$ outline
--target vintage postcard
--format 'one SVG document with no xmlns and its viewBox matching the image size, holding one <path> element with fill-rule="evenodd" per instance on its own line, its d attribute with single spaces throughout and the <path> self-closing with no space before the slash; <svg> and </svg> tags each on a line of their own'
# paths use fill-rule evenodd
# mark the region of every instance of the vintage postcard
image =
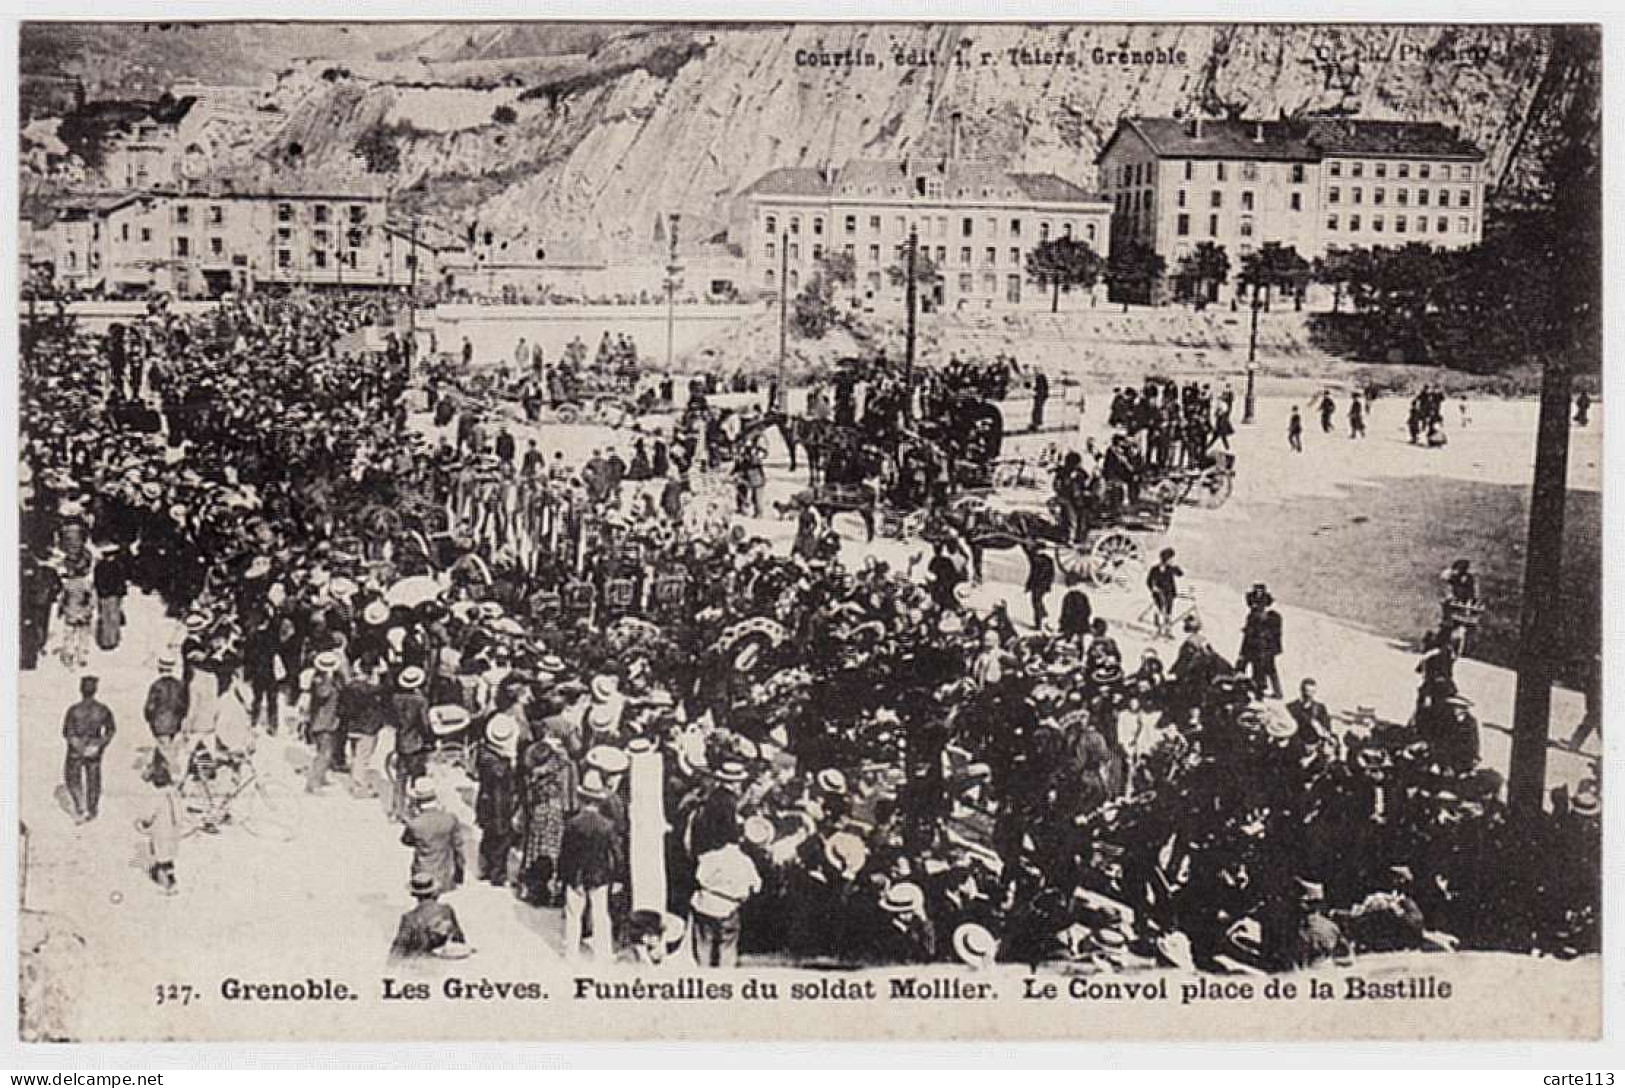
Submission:
<svg viewBox="0 0 1625 1088">
<path fill-rule="evenodd" d="M 1600 28 L 1573 25 L 31 21 L 19 28 L 18 923 L 22 1042 L 489 1040 L 1591 1040 L 1601 1033 L 1602 462 Z"/>
</svg>

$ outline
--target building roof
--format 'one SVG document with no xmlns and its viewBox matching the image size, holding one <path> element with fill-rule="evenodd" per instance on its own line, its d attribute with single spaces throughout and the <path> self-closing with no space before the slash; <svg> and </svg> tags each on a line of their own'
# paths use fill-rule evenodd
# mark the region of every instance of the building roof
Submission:
<svg viewBox="0 0 1625 1088">
<path fill-rule="evenodd" d="M 1458 130 L 1436 122 L 1379 121 L 1355 119 L 1260 120 L 1153 117 L 1124 117 L 1097 157 L 1098 163 L 1125 132 L 1134 132 L 1161 158 L 1287 161 L 1316 162 L 1328 155 L 1347 156 L 1484 159 L 1483 152 L 1470 141 L 1461 138 Z"/>
<path fill-rule="evenodd" d="M 1317 161 L 1321 153 L 1306 140 L 1303 130 L 1289 122 L 1167 118 L 1163 117 L 1130 117 L 1122 119 L 1117 130 L 1101 150 L 1102 157 L 1126 128 L 1138 134 L 1159 157 L 1189 159 L 1245 159 L 1275 161 Z"/>
<path fill-rule="evenodd" d="M 1010 175 L 1031 200 L 1052 203 L 1078 203 L 1087 202 L 1110 203 L 1110 199 L 1102 194 L 1089 192 L 1057 175 L 1046 173 L 1019 173 Z"/>
<path fill-rule="evenodd" d="M 1461 137 L 1459 129 L 1434 122 L 1375 121 L 1326 119 L 1310 122 L 1308 139 L 1326 155 L 1469 159 L 1478 160 L 1484 158 L 1483 152 L 1472 142 Z"/>
<path fill-rule="evenodd" d="M 834 172 L 807 167 L 783 168 L 771 171 L 744 190 L 745 195 L 862 198 L 901 198 L 924 194 L 918 186 L 940 181 L 942 200 L 1026 200 L 1049 203 L 1106 202 L 1101 198 L 1051 173 L 1012 173 L 995 164 L 938 157 L 918 160 L 851 160 Z"/>
<path fill-rule="evenodd" d="M 744 195 L 803 196 L 813 197 L 828 196 L 831 191 L 831 185 L 824 171 L 807 167 L 786 167 L 770 171 L 744 190 Z"/>
</svg>

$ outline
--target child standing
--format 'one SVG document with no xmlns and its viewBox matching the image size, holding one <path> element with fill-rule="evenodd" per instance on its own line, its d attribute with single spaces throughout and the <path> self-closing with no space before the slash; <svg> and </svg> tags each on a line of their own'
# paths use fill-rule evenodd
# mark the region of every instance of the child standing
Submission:
<svg viewBox="0 0 1625 1088">
<path fill-rule="evenodd" d="M 175 871 L 175 861 L 179 837 L 179 812 L 180 800 L 167 761 L 161 756 L 155 756 L 148 777 L 156 792 L 152 809 L 147 816 L 137 821 L 137 828 L 148 836 L 150 859 L 149 874 L 164 895 L 175 895 L 177 891 Z"/>
</svg>

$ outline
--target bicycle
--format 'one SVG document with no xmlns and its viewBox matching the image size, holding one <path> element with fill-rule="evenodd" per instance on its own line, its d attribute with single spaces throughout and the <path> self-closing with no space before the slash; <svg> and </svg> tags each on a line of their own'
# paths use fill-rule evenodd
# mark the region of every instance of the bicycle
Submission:
<svg viewBox="0 0 1625 1088">
<path fill-rule="evenodd" d="M 1200 624 L 1201 618 L 1198 601 L 1194 589 L 1182 586 L 1177 592 L 1171 609 L 1165 619 L 1158 609 L 1154 600 L 1149 603 L 1136 619 L 1137 625 L 1151 628 L 1155 639 L 1173 638 L 1175 630 L 1192 621 Z"/>
<path fill-rule="evenodd" d="M 187 812 L 197 820 L 183 837 L 199 832 L 218 833 L 224 825 L 238 826 L 256 837 L 282 842 L 291 841 L 293 837 L 290 790 L 286 784 L 265 779 L 259 772 L 250 753 L 221 758 L 206 748 L 198 748 L 188 762 L 187 774 L 180 791 Z M 222 771 L 230 775 L 230 788 L 222 788 Z"/>
</svg>

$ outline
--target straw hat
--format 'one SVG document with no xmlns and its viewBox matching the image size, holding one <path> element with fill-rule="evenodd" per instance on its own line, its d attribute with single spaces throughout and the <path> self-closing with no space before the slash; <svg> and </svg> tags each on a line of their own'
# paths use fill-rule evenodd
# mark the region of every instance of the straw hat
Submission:
<svg viewBox="0 0 1625 1088">
<path fill-rule="evenodd" d="M 747 818 L 743 824 L 742 836 L 745 842 L 757 847 L 765 847 L 772 843 L 776 836 L 775 828 L 771 821 L 762 815 L 754 815 Z"/>
<path fill-rule="evenodd" d="M 983 969 L 993 966 L 998 950 L 998 941 L 988 929 L 974 922 L 966 922 L 957 927 L 952 938 L 954 952 L 961 962 L 970 967 Z"/>
<path fill-rule="evenodd" d="M 388 621 L 390 614 L 389 606 L 380 600 L 374 600 L 367 605 L 363 611 L 362 618 L 365 623 L 371 626 L 380 626 Z"/>
<path fill-rule="evenodd" d="M 619 692 L 619 680 L 611 674 L 599 674 L 591 680 L 591 693 L 595 701 L 602 703 L 612 700 Z"/>
<path fill-rule="evenodd" d="M 826 793 L 844 795 L 847 791 L 847 782 L 843 773 L 837 769 L 827 768 L 818 772 L 816 779 L 817 786 Z"/>
<path fill-rule="evenodd" d="M 918 885 L 910 882 L 900 882 L 887 887 L 880 901 L 881 908 L 889 913 L 898 914 L 918 913 L 924 906 L 924 893 Z"/>
<path fill-rule="evenodd" d="M 316 670 L 326 673 L 336 672 L 340 665 L 340 658 L 337 652 L 329 650 L 317 654 L 313 662 Z"/>
<path fill-rule="evenodd" d="M 583 777 L 577 791 L 581 796 L 591 800 L 603 800 L 609 796 L 609 791 L 600 773 L 596 770 L 589 769 Z"/>
<path fill-rule="evenodd" d="M 588 750 L 585 760 L 587 766 L 606 775 L 624 774 L 629 768 L 630 760 L 626 752 L 619 748 L 608 745 L 600 745 Z"/>
<path fill-rule="evenodd" d="M 439 797 L 433 780 L 425 776 L 414 779 L 410 786 L 410 796 L 412 800 L 420 802 L 434 801 Z"/>
<path fill-rule="evenodd" d="M 748 777 L 748 772 L 744 765 L 738 761 L 730 760 L 722 763 L 713 773 L 715 778 L 724 783 L 737 784 L 745 782 Z"/>
<path fill-rule="evenodd" d="M 416 873 L 411 876 L 409 884 L 410 893 L 415 897 L 424 898 L 438 894 L 438 884 L 434 876 L 428 873 Z"/>
</svg>

